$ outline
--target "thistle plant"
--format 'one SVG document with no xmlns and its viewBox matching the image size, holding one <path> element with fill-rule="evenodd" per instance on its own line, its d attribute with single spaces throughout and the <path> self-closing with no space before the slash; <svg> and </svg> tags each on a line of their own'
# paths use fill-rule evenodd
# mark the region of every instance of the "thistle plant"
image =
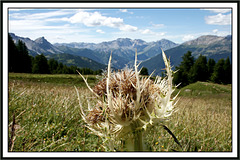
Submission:
<svg viewBox="0 0 240 160">
<path fill-rule="evenodd" d="M 137 64 L 137 53 L 136 51 L 134 68 L 124 68 L 123 70 L 116 72 L 111 70 L 111 62 L 112 56 L 110 55 L 107 72 L 103 76 L 102 80 L 99 81 L 93 89 L 88 84 L 86 79 L 79 73 L 84 80 L 87 86 L 96 98 L 96 104 L 92 105 L 88 103 L 88 109 L 84 110 L 78 91 L 77 91 L 80 107 L 80 111 L 82 118 L 86 124 L 86 127 L 90 129 L 92 133 L 101 137 L 107 150 L 116 151 L 116 145 L 122 143 L 127 151 L 147 151 L 147 147 L 145 145 L 143 135 L 146 131 L 148 126 L 157 125 L 161 125 L 164 121 L 168 120 L 168 118 L 173 113 L 175 104 L 174 101 L 176 97 L 172 98 L 171 95 L 175 88 L 172 83 L 173 75 L 173 71 L 171 70 L 170 61 L 167 59 L 163 49 L 162 54 L 166 68 L 166 77 L 164 78 L 157 76 L 154 82 L 150 78 L 153 73 L 148 77 L 139 76 L 140 71 L 138 71 L 139 64 Z"/>
</svg>

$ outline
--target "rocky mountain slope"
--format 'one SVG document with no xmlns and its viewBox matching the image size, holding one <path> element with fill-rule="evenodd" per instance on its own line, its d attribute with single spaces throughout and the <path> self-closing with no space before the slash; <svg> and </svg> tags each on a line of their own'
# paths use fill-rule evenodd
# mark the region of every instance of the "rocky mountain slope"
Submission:
<svg viewBox="0 0 240 160">
<path fill-rule="evenodd" d="M 34 41 L 28 38 L 25 38 L 17 36 L 13 33 L 10 33 L 10 34 L 12 38 L 15 43 L 19 40 L 23 41 L 27 47 L 30 53 L 30 55 L 34 55 L 33 56 L 40 54 L 48 55 L 51 54 L 55 54 L 64 53 L 56 47 L 50 43 L 43 37 L 38 38 L 35 40 Z"/>
<path fill-rule="evenodd" d="M 228 56 L 231 60 L 232 54 L 232 45 L 231 36 L 221 37 L 209 35 L 205 36 L 202 36 L 196 39 L 189 41 L 185 42 L 178 46 L 165 51 L 167 57 L 170 57 L 172 67 L 178 66 L 182 60 L 182 56 L 189 51 L 191 51 L 193 56 L 196 58 L 201 54 L 207 57 L 207 58 L 211 58 L 217 61 L 222 58 L 227 58 Z M 159 74 L 163 71 L 164 65 L 161 54 L 158 55 L 153 57 L 148 60 L 144 61 L 141 66 L 148 68 L 149 72 L 151 72 L 156 69 L 155 74 L 161 75 Z"/>
<path fill-rule="evenodd" d="M 107 67 L 107 65 L 102 64 L 85 57 L 78 56 L 70 54 L 62 53 L 64 54 L 55 54 L 47 55 L 47 58 L 52 58 L 58 61 L 59 62 L 60 62 L 67 65 L 68 66 L 78 66 L 80 68 L 89 68 L 93 70 L 97 70 L 101 69 L 105 70 Z"/>
<path fill-rule="evenodd" d="M 112 62 L 112 66 L 117 69 L 121 69 L 127 65 L 132 65 L 134 61 L 135 50 L 137 49 L 138 55 L 138 60 L 144 62 L 140 65 L 149 69 L 149 73 L 156 69 L 156 72 L 154 73 L 159 75 L 163 71 L 164 65 L 162 58 L 161 52 L 161 48 L 165 51 L 166 55 L 171 58 L 171 65 L 175 66 L 179 65 L 182 60 L 182 56 L 189 51 L 191 51 L 193 56 L 196 58 L 201 54 L 209 58 L 213 58 L 216 62 L 220 59 L 229 57 L 231 60 L 232 46 L 231 36 L 222 37 L 210 35 L 201 36 L 196 39 L 182 43 L 180 45 L 166 39 L 164 39 L 154 42 L 146 42 L 140 39 L 119 38 L 115 40 L 106 42 L 98 43 L 83 43 L 85 42 L 77 43 L 58 43 L 52 44 L 47 41 L 43 36 L 35 40 L 34 41 L 28 38 L 19 37 L 12 33 L 10 33 L 14 41 L 21 40 L 25 43 L 29 50 L 29 53 L 34 56 L 38 54 L 50 55 L 49 57 L 57 57 L 51 55 L 57 54 L 62 54 L 64 53 L 80 57 L 84 57 L 90 59 L 88 62 L 91 60 L 98 63 L 89 63 L 89 69 L 94 64 L 102 64 L 107 65 L 110 53 L 112 52 L 113 57 Z M 65 61 L 71 62 L 73 58 L 72 56 L 70 60 Z M 66 59 L 71 56 L 64 56 Z M 103 67 L 99 65 L 99 69 Z"/>
<path fill-rule="evenodd" d="M 171 41 L 164 39 L 160 40 L 156 42 L 146 42 L 140 39 L 134 39 L 134 40 L 127 38 L 119 38 L 117 39 L 112 41 L 97 43 L 96 44 L 92 43 L 56 43 L 54 44 L 56 47 L 65 46 L 73 48 L 87 48 L 100 53 L 111 53 L 111 51 L 113 55 L 117 55 L 118 57 L 122 57 L 128 61 L 132 61 L 134 58 L 135 50 L 137 49 L 139 56 L 140 60 L 145 60 L 154 56 L 160 53 L 158 48 L 163 48 L 161 49 L 166 50 L 177 46 L 177 44 Z"/>
<path fill-rule="evenodd" d="M 18 40 L 19 40 L 23 41 L 27 47 L 30 55 L 35 56 L 40 54 L 44 54 L 48 59 L 52 58 L 66 65 L 71 66 L 69 65 L 74 65 L 80 68 L 89 68 L 93 70 L 104 69 L 106 68 L 106 65 L 100 63 L 88 58 L 89 57 L 93 58 L 94 53 L 91 52 L 94 52 L 88 49 L 77 49 L 75 52 L 74 48 L 59 48 L 54 46 L 50 43 L 43 37 L 41 37 L 35 40 L 34 41 L 28 38 L 19 37 L 12 33 L 10 33 L 10 34 L 16 44 Z M 68 53 L 73 53 L 71 54 L 66 54 Z M 98 57 L 95 58 L 98 59 Z"/>
<path fill-rule="evenodd" d="M 152 42 L 148 43 L 140 39 L 134 39 L 134 40 L 127 38 L 119 38 L 115 40 L 106 42 L 98 43 L 83 43 L 85 42 L 77 43 L 57 43 L 53 45 L 47 41 L 43 36 L 35 40 L 34 41 L 28 38 L 19 37 L 12 33 L 10 33 L 14 41 L 22 40 L 26 45 L 29 50 L 30 55 L 34 56 L 42 53 L 45 55 L 58 54 L 65 53 L 85 57 L 93 60 L 99 63 L 106 64 L 108 63 L 108 59 L 111 52 L 113 56 L 113 66 L 116 68 L 122 68 L 133 63 L 134 59 L 135 52 L 136 48 L 139 55 L 139 60 L 145 60 L 154 56 L 161 53 L 160 48 L 162 48 L 165 50 L 177 46 L 177 44 L 168 40 L 164 39 L 160 40 L 156 42 Z"/>
</svg>

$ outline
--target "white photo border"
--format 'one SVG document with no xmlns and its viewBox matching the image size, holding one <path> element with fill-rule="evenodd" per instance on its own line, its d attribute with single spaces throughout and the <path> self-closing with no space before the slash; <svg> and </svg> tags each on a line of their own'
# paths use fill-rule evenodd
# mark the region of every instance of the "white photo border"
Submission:
<svg viewBox="0 0 240 160">
<path fill-rule="evenodd" d="M 69 157 L 67 158 L 76 157 L 82 158 L 87 157 L 149 157 L 159 157 L 163 158 L 166 157 L 170 158 L 179 157 L 223 157 L 237 157 L 238 147 L 238 127 L 237 116 L 238 110 L 237 95 L 238 83 L 237 78 L 238 74 L 238 67 L 237 63 L 238 57 L 238 19 L 237 15 L 238 11 L 237 5 L 239 4 L 230 2 L 228 3 L 207 3 L 201 2 L 203 3 L 3 3 L 3 33 L 3 73 L 3 107 L 2 112 L 3 120 L 2 124 L 3 134 L 3 158 L 18 157 Z M 8 129 L 8 46 L 8 8 L 22 9 L 27 8 L 93 8 L 149 8 L 232 8 L 232 71 L 233 75 L 232 80 L 232 152 L 206 152 L 202 153 L 182 152 L 136 152 L 138 153 L 130 152 L 126 152 L 122 153 L 118 152 L 114 153 L 110 152 L 103 152 L 99 153 L 91 152 L 46 152 L 42 153 L 34 152 L 8 152 L 8 137 L 7 133 Z"/>
</svg>

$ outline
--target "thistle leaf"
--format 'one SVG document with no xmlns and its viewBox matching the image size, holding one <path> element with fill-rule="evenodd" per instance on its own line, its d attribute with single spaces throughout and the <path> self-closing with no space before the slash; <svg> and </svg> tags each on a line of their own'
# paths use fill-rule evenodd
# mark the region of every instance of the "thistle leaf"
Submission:
<svg viewBox="0 0 240 160">
<path fill-rule="evenodd" d="M 77 70 L 76 70 L 78 73 L 82 78 L 90 91 L 97 97 L 99 97 L 92 89 L 88 84 L 87 81 L 81 73 Z"/>
</svg>

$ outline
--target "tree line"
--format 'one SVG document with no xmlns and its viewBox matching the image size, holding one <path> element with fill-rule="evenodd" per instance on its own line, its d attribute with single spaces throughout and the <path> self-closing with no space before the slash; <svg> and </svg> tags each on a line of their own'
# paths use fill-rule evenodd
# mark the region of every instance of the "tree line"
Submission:
<svg viewBox="0 0 240 160">
<path fill-rule="evenodd" d="M 174 75 L 174 79 L 173 80 L 174 84 L 180 84 L 180 87 L 183 87 L 191 83 L 193 83 L 199 81 L 207 81 L 222 84 L 231 84 L 232 82 L 232 68 L 229 57 L 225 60 L 221 59 L 217 62 L 216 63 L 214 59 L 207 59 L 205 56 L 201 55 L 195 60 L 190 51 L 187 52 L 187 53 L 183 55 L 182 60 L 182 62 L 176 67 L 176 71 Z"/>
<path fill-rule="evenodd" d="M 51 59 L 47 60 L 47 58 L 42 54 L 34 57 L 30 55 L 29 56 L 28 50 L 25 44 L 20 40 L 15 44 L 11 36 L 9 34 L 8 36 L 8 66 L 9 72 L 24 73 L 48 74 L 76 74 L 76 70 L 77 70 L 82 74 L 86 75 L 97 74 L 101 74 L 103 70 L 98 70 L 94 71 L 88 68 L 79 68 L 76 66 L 69 66 L 62 64 L 64 63 L 59 62 L 54 59 Z"/>
</svg>

